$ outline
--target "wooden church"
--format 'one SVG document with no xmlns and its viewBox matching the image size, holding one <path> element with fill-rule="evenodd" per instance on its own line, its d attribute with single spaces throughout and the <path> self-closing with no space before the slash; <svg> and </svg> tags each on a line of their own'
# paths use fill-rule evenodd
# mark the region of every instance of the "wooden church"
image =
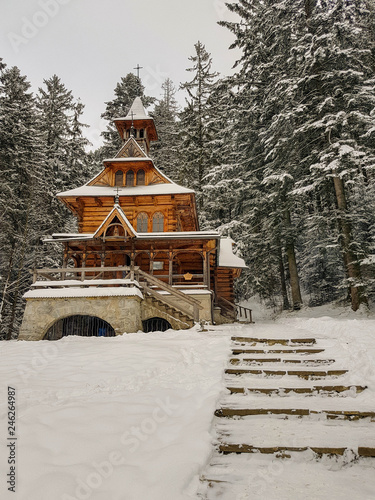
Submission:
<svg viewBox="0 0 375 500">
<path fill-rule="evenodd" d="M 147 115 L 139 96 L 134 101 L 127 116 L 113 120 L 124 143 L 114 158 L 104 159 L 104 169 L 82 187 L 59 193 L 57 196 L 78 218 L 78 234 L 55 234 L 43 241 L 61 243 L 64 249 L 63 268 L 34 270 L 32 289 L 25 294 L 26 306 L 20 337 L 27 340 L 58 339 L 66 335 L 109 336 L 138 331 L 155 331 L 188 328 L 198 321 L 221 323 L 235 320 L 238 313 L 234 300 L 233 283 L 246 263 L 232 252 L 233 240 L 222 238 L 216 231 L 200 231 L 199 226 L 194 191 L 176 184 L 155 166 L 149 155 L 150 143 L 158 139 L 153 119 Z M 242 308 L 242 313 L 251 314 Z"/>
</svg>

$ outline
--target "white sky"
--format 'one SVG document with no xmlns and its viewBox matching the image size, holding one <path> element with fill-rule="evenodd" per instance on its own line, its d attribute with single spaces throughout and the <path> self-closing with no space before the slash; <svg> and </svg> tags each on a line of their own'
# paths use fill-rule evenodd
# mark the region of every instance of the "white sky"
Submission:
<svg viewBox="0 0 375 500">
<path fill-rule="evenodd" d="M 80 98 L 85 106 L 83 121 L 91 126 L 88 135 L 95 148 L 100 144 L 99 133 L 106 125 L 99 118 L 105 107 L 104 102 L 112 99 L 116 83 L 138 64 L 144 68 L 140 74 L 147 94 L 159 98 L 161 94 L 161 83 L 168 77 L 172 79 L 176 87 L 182 82 L 191 79 L 191 74 L 185 71 L 191 64 L 188 58 L 194 54 L 194 43 L 200 40 L 213 57 L 213 69 L 224 75 L 231 73 L 231 68 L 236 58 L 236 52 L 227 50 L 234 38 L 228 30 L 217 25 L 217 21 L 233 18 L 225 7 L 224 0 L 11 0 L 0 0 L 1 56 L 8 66 L 16 65 L 31 83 L 34 91 L 41 85 L 44 79 L 57 74 L 68 89 L 72 91 L 75 98 Z M 184 97 L 181 91 L 176 98 L 183 105 Z"/>
</svg>

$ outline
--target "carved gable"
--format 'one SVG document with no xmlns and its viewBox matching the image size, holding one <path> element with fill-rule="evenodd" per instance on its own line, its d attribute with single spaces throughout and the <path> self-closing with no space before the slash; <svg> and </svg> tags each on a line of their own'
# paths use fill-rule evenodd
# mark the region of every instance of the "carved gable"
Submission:
<svg viewBox="0 0 375 500">
<path fill-rule="evenodd" d="M 140 158 L 144 157 L 147 158 L 147 156 L 140 146 L 138 144 L 136 140 L 132 137 L 128 139 L 128 140 L 122 147 L 118 153 L 117 152 L 116 158 Z"/>
</svg>

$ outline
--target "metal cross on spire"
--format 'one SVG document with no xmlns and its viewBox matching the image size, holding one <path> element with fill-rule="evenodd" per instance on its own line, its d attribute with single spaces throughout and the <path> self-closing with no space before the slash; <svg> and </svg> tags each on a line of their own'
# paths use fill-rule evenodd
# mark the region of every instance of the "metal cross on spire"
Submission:
<svg viewBox="0 0 375 500">
<path fill-rule="evenodd" d="M 137 76 L 138 80 L 140 78 L 139 71 L 141 69 L 143 69 L 143 67 L 140 67 L 138 63 L 137 66 L 134 68 L 132 68 L 137 70 Z"/>
<path fill-rule="evenodd" d="M 115 204 L 119 205 L 119 188 L 117 185 L 116 189 L 115 202 Z"/>
</svg>

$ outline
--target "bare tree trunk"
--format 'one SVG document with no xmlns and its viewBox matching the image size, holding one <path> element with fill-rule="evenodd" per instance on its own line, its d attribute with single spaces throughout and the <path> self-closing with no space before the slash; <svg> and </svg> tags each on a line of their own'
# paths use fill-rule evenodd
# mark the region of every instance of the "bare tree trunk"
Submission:
<svg viewBox="0 0 375 500">
<path fill-rule="evenodd" d="M 355 312 L 362 303 L 367 304 L 367 299 L 362 286 L 356 286 L 356 284 L 361 278 L 360 266 L 357 257 L 350 247 L 353 241 L 350 222 L 346 218 L 347 207 L 344 184 L 341 178 L 336 175 L 333 180 L 337 203 L 340 215 L 339 221 L 342 234 L 341 237 L 341 242 L 343 254 L 343 258 L 346 269 L 346 273 L 349 280 L 349 284 L 352 308 Z"/>
<path fill-rule="evenodd" d="M 287 256 L 290 279 L 291 293 L 292 295 L 293 309 L 298 310 L 301 308 L 302 300 L 300 289 L 298 273 L 295 253 L 294 242 L 289 236 L 286 244 L 285 251 Z M 290 213 L 287 209 L 285 212 L 285 219 L 287 227 L 291 227 L 291 222 Z"/>
<path fill-rule="evenodd" d="M 290 307 L 287 291 L 287 289 L 285 277 L 285 271 L 283 259 L 281 246 L 280 241 L 277 242 L 278 248 L 279 269 L 280 275 L 281 289 L 283 300 L 283 310 L 288 310 Z"/>
</svg>

